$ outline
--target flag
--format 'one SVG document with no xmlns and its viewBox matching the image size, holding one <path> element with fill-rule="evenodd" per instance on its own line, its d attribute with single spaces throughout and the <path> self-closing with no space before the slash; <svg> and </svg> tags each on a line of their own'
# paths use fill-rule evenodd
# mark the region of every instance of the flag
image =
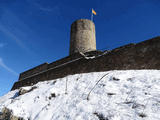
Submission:
<svg viewBox="0 0 160 120">
<path fill-rule="evenodd" d="M 96 14 L 96 13 L 92 8 L 92 12 L 95 16 Z"/>
</svg>

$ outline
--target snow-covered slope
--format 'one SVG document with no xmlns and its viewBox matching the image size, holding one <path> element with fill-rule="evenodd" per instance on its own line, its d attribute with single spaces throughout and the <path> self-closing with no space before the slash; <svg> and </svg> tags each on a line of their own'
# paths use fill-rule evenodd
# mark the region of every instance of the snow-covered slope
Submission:
<svg viewBox="0 0 160 120">
<path fill-rule="evenodd" d="M 2 108 L 6 107 L 13 111 L 13 115 L 22 117 L 26 120 L 97 120 L 101 119 L 112 120 L 160 120 L 160 71 L 156 70 L 130 70 L 128 71 L 113 71 L 92 73 L 82 74 L 78 74 L 55 80 L 51 81 L 39 82 L 38 84 L 34 85 L 34 89 L 29 92 L 22 95 L 18 95 L 19 90 L 15 90 L 10 92 L 4 96 L 0 98 L 0 111 L 2 111 Z M 29 90 L 32 86 L 30 87 L 24 87 L 23 89 Z M 67 82 L 67 94 L 65 94 L 66 86 L 66 80 Z"/>
</svg>

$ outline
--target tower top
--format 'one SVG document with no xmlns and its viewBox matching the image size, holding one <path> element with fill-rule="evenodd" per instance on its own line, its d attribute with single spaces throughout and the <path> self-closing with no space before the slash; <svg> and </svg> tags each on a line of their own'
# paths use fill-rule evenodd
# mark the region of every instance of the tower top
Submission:
<svg viewBox="0 0 160 120">
<path fill-rule="evenodd" d="M 91 51 L 95 51 L 96 49 L 96 44 L 95 29 L 95 25 L 91 20 L 85 19 L 79 19 L 72 23 L 71 27 L 70 40 L 70 55 L 78 52 L 82 52 L 83 53 Z"/>
</svg>

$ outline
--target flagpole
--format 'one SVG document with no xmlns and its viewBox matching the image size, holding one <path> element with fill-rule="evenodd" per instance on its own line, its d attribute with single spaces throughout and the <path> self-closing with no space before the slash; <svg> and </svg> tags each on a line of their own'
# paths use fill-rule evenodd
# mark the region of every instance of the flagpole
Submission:
<svg viewBox="0 0 160 120">
<path fill-rule="evenodd" d="M 93 12 L 91 10 L 91 21 L 93 21 Z M 93 8 L 92 7 L 92 9 L 93 9 Z"/>
</svg>

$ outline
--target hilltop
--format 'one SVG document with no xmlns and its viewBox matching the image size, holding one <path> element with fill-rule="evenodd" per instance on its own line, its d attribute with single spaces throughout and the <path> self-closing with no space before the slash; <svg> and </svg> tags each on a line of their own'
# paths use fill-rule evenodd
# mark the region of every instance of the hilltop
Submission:
<svg viewBox="0 0 160 120">
<path fill-rule="evenodd" d="M 12 117 L 12 120 L 62 120 L 145 120 L 159 120 L 160 118 L 159 114 L 160 114 L 160 70 L 118 70 L 120 71 L 115 70 L 115 71 L 100 72 L 86 73 L 82 74 L 70 75 L 66 77 L 53 80 L 49 81 L 40 82 L 32 86 L 22 87 L 18 89 L 11 91 L 5 95 L 0 98 L 0 119 Z M 66 86 L 66 81 L 67 83 L 67 89 Z"/>
</svg>

